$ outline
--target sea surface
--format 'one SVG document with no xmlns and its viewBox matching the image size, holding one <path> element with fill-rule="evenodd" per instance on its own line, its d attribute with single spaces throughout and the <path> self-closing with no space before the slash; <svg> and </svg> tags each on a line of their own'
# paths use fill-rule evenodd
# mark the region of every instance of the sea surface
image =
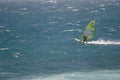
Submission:
<svg viewBox="0 0 120 80">
<path fill-rule="evenodd" d="M 120 80 L 120 0 L 27 0 L 20 0 L 22 1 L 16 0 L 0 0 L 0 80 Z M 94 38 L 89 41 L 87 45 L 79 43 L 80 42 L 75 41 L 75 38 L 81 38 L 82 31 L 86 28 L 84 27 L 92 20 L 96 20 Z"/>
</svg>

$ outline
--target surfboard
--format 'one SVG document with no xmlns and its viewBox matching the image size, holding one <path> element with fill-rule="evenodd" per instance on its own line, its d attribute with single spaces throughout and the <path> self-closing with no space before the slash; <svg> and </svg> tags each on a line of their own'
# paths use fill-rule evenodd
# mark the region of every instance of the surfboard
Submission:
<svg viewBox="0 0 120 80">
<path fill-rule="evenodd" d="M 81 40 L 77 38 L 74 38 L 75 41 L 81 42 Z"/>
<path fill-rule="evenodd" d="M 80 39 L 76 38 L 73 39 L 78 42 L 82 43 L 84 42 Z"/>
</svg>

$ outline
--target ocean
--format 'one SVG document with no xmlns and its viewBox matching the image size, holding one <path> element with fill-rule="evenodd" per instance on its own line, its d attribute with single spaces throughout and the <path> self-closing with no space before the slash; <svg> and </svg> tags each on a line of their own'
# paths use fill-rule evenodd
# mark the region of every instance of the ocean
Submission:
<svg viewBox="0 0 120 80">
<path fill-rule="evenodd" d="M 14 0 L 3 0 L 5 1 L 0 0 L 0 80 L 120 80 L 120 22 L 120 0 L 27 0 L 20 0 L 22 1 Z M 92 20 L 96 21 L 95 27 L 94 38 L 91 40 L 89 40 L 87 45 L 82 44 L 74 40 L 76 38 L 81 38 L 82 31 L 86 28 L 84 27 Z"/>
</svg>

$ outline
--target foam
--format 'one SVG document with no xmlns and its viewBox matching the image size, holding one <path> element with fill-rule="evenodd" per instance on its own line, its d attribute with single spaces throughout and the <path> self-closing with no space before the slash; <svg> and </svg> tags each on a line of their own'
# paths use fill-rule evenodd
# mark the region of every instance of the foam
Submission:
<svg viewBox="0 0 120 80">
<path fill-rule="evenodd" d="M 0 51 L 8 50 L 8 48 L 0 48 Z"/>
<path fill-rule="evenodd" d="M 119 77 L 120 73 L 120 70 L 97 70 L 99 71 L 85 72 L 72 72 L 68 73 L 56 74 L 45 76 L 38 76 L 40 77 L 36 76 L 37 77 L 33 76 L 32 78 L 16 79 L 12 79 L 15 80 L 120 80 L 120 75 Z"/>
<path fill-rule="evenodd" d="M 79 9 L 74 9 L 71 11 L 75 12 L 80 10 Z"/>
<path fill-rule="evenodd" d="M 90 13 L 98 13 L 100 11 L 96 10 L 94 11 L 90 11 Z"/>
<path fill-rule="evenodd" d="M 93 44 L 106 45 L 120 45 L 120 41 L 116 41 L 104 40 L 99 40 L 95 41 L 91 41 L 87 43 L 89 44 Z"/>
<path fill-rule="evenodd" d="M 14 53 L 13 57 L 18 58 L 19 57 L 21 53 Z"/>
<path fill-rule="evenodd" d="M 115 41 L 105 40 L 99 39 L 101 40 L 92 41 L 88 41 L 87 44 L 91 44 L 102 45 L 120 45 L 120 41 Z M 76 41 L 80 42 L 80 39 L 75 38 L 74 40 L 76 40 Z"/>
<path fill-rule="evenodd" d="M 79 29 L 72 29 L 68 30 L 64 30 L 63 32 L 72 32 L 76 31 L 81 32 L 83 30 Z"/>
<path fill-rule="evenodd" d="M 48 0 L 48 2 L 52 3 L 56 3 L 56 0 Z"/>
</svg>

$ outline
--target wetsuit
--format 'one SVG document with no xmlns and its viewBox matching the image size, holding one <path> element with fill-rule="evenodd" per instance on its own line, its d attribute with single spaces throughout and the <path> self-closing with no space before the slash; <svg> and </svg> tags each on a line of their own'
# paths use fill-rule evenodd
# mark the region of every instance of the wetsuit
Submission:
<svg viewBox="0 0 120 80">
<path fill-rule="evenodd" d="M 88 37 L 84 36 L 83 43 L 86 42 L 87 42 L 87 38 Z"/>
</svg>

